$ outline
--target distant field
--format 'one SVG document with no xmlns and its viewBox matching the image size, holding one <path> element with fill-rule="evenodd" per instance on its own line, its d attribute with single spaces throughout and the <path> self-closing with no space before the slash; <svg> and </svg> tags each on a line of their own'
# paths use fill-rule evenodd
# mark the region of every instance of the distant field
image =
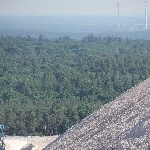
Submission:
<svg viewBox="0 0 150 150">
<path fill-rule="evenodd" d="M 120 30 L 118 30 L 118 26 L 117 17 L 115 16 L 33 16 L 24 16 L 20 17 L 16 16 L 0 16 L 0 35 L 23 36 L 27 37 L 29 35 L 35 38 L 37 38 L 41 33 L 44 37 L 49 38 L 56 38 L 62 36 L 68 35 L 72 38 L 81 39 L 91 33 L 92 33 L 97 36 L 105 36 L 110 35 L 117 36 L 121 36 L 125 38 L 129 38 L 133 39 L 138 38 L 146 39 L 150 39 L 150 35 L 148 31 L 149 31 L 150 26 L 148 23 L 148 30 L 145 31 L 143 16 L 126 17 L 122 17 L 120 21 Z M 147 19 L 150 20 L 150 18 Z"/>
</svg>

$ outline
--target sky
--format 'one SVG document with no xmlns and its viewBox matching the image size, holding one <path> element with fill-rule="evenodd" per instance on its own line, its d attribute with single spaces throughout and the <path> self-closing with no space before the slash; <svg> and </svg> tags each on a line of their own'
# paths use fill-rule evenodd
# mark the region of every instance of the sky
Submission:
<svg viewBox="0 0 150 150">
<path fill-rule="evenodd" d="M 32 16 L 51 15 L 113 15 L 117 14 L 117 7 L 118 0 L 0 0 L 0 15 L 22 15 Z M 145 0 L 120 0 L 120 15 L 131 15 L 144 14 L 145 12 Z M 150 14 L 150 0 L 147 0 L 147 4 L 148 14 Z"/>
</svg>

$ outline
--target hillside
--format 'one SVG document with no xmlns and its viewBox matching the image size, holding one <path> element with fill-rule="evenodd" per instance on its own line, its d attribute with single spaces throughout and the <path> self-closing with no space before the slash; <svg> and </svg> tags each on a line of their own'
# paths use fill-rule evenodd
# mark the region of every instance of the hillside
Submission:
<svg viewBox="0 0 150 150">
<path fill-rule="evenodd" d="M 150 149 L 150 78 L 149 78 L 131 89 L 127 91 L 118 97 L 113 101 L 106 104 L 98 110 L 93 113 L 74 126 L 62 135 L 58 137 L 55 141 L 50 144 L 42 150 L 61 150 L 65 149 L 68 150 L 72 149 L 83 150 L 89 149 L 94 150 L 106 150 L 119 149 L 117 150 L 126 149 L 133 149 L 146 150 Z"/>
</svg>

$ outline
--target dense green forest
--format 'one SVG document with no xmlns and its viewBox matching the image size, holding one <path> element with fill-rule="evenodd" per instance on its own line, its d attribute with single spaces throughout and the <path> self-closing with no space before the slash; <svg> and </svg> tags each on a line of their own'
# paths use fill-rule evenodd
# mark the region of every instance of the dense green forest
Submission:
<svg viewBox="0 0 150 150">
<path fill-rule="evenodd" d="M 138 83 L 149 77 L 150 73 L 150 41 L 139 39 L 135 40 L 125 39 L 118 37 L 106 36 L 108 37 L 94 37 L 93 35 L 89 35 L 81 40 L 72 39 L 67 36 L 58 38 L 53 40 L 48 39 L 40 35 L 38 39 L 33 38 L 29 36 L 27 38 L 19 37 L 12 37 L 8 36 L 0 38 L 0 124 L 5 124 L 7 128 L 7 135 L 46 135 L 61 134 L 69 128 L 97 109 L 102 105 L 112 100 L 117 96 L 124 92 Z"/>
</svg>

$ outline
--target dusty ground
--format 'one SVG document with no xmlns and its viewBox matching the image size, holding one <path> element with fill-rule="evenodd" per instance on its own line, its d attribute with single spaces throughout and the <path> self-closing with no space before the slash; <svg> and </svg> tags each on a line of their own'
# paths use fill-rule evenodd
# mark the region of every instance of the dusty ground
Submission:
<svg viewBox="0 0 150 150">
<path fill-rule="evenodd" d="M 6 150 L 25 150 L 25 149 L 28 145 L 32 145 L 33 149 L 32 147 L 32 150 L 41 150 L 47 145 L 57 138 L 59 136 L 46 136 L 40 137 L 36 136 L 32 137 L 31 136 L 25 137 L 15 136 L 13 137 L 7 136 L 4 141 L 5 141 L 6 146 Z"/>
</svg>

